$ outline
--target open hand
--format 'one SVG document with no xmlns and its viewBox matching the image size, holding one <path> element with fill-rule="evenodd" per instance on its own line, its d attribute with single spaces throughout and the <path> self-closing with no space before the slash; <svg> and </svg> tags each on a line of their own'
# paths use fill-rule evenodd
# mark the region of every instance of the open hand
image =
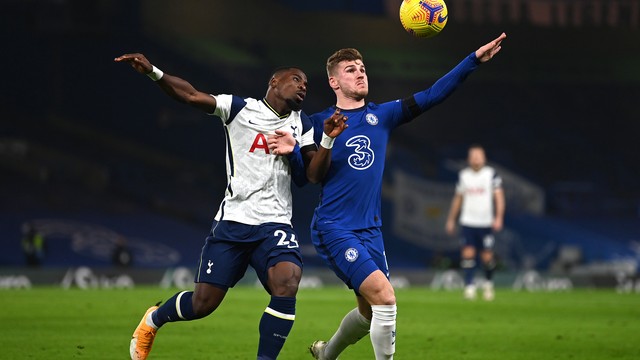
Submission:
<svg viewBox="0 0 640 360">
<path fill-rule="evenodd" d="M 336 110 L 332 116 L 324 121 L 324 133 L 328 136 L 332 138 L 336 137 L 344 131 L 348 126 L 346 123 L 348 117 L 340 113 L 340 109 L 336 109 Z"/>
<path fill-rule="evenodd" d="M 136 71 L 142 74 L 149 74 L 152 70 L 152 65 L 146 58 L 143 54 L 137 53 L 131 54 L 125 54 L 114 59 L 115 62 L 126 62 L 130 64 Z"/>
<path fill-rule="evenodd" d="M 479 48 L 475 53 L 477 59 L 482 63 L 486 62 L 493 58 L 501 49 L 501 45 L 502 41 L 506 38 L 506 34 L 502 33 L 499 37 Z"/>
<path fill-rule="evenodd" d="M 275 134 L 269 134 L 267 138 L 267 142 L 270 152 L 274 155 L 287 155 L 293 152 L 296 142 L 291 133 L 283 130 L 275 130 Z"/>
</svg>

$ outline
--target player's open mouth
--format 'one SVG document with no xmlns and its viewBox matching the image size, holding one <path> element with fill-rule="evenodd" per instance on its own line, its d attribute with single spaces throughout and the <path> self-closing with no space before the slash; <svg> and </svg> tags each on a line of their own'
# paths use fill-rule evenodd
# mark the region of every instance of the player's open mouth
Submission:
<svg viewBox="0 0 640 360">
<path fill-rule="evenodd" d="M 298 95 L 299 101 L 303 101 L 306 95 L 305 93 L 300 92 L 296 93 L 297 97 Z"/>
</svg>

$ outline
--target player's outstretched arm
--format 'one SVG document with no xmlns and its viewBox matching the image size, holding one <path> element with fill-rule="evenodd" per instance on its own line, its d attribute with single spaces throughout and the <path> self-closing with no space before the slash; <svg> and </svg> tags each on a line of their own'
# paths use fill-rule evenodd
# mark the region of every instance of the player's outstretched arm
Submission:
<svg viewBox="0 0 640 360">
<path fill-rule="evenodd" d="M 476 57 L 479 62 L 483 63 L 488 61 L 492 59 L 501 49 L 501 45 L 502 41 L 506 38 L 506 34 L 503 32 L 501 35 L 492 41 L 480 47 L 475 53 Z"/>
<path fill-rule="evenodd" d="M 185 103 L 209 113 L 213 113 L 216 107 L 216 102 L 215 98 L 194 88 L 190 83 L 178 77 L 167 74 L 154 67 L 144 55 L 139 53 L 125 54 L 114 59 L 115 62 L 120 62 L 129 63 L 138 73 L 147 75 L 159 85 L 163 91 L 176 100 L 180 102 Z"/>
</svg>

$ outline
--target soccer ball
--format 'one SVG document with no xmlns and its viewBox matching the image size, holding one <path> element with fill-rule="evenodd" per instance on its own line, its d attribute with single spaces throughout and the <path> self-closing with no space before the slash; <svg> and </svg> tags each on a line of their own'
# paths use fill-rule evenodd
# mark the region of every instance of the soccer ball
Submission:
<svg viewBox="0 0 640 360">
<path fill-rule="evenodd" d="M 400 20 L 406 31 L 417 37 L 426 38 L 436 36 L 445 26 L 448 19 L 448 11 L 444 0 L 403 0 L 399 13 Z"/>
</svg>

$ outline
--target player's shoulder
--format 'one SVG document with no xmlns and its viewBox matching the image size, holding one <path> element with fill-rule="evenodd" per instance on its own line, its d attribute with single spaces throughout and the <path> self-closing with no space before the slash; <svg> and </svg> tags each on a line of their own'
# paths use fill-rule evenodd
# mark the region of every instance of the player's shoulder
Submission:
<svg viewBox="0 0 640 360">
<path fill-rule="evenodd" d="M 491 174 L 496 174 L 497 172 L 495 168 L 491 166 L 487 165 L 485 165 L 482 169 L 482 171 Z"/>
<path fill-rule="evenodd" d="M 470 167 L 468 166 L 463 168 L 459 171 L 459 175 L 466 175 L 473 174 L 473 169 Z"/>
<path fill-rule="evenodd" d="M 256 102 L 256 99 L 230 94 L 215 94 L 217 95 L 212 95 L 220 106 L 225 105 L 231 107 L 242 107 L 246 106 L 250 103 L 252 104 Z"/>
<path fill-rule="evenodd" d="M 383 102 L 382 103 L 370 102 L 367 103 L 367 108 L 371 110 L 389 109 L 398 107 L 402 106 L 403 101 L 405 100 L 401 99 L 394 99 L 394 100 Z"/>
<path fill-rule="evenodd" d="M 308 116 L 313 121 L 317 121 L 315 120 L 320 119 L 323 121 L 335 111 L 335 106 L 332 106 L 325 109 L 315 113 L 314 113 Z M 325 115 L 325 114 L 329 114 L 330 115 Z"/>
<path fill-rule="evenodd" d="M 252 107 L 256 107 L 260 106 L 261 100 L 256 99 L 251 97 L 243 97 L 235 95 L 233 96 L 237 98 L 238 99 L 244 101 L 247 105 L 248 106 Z"/>
</svg>

